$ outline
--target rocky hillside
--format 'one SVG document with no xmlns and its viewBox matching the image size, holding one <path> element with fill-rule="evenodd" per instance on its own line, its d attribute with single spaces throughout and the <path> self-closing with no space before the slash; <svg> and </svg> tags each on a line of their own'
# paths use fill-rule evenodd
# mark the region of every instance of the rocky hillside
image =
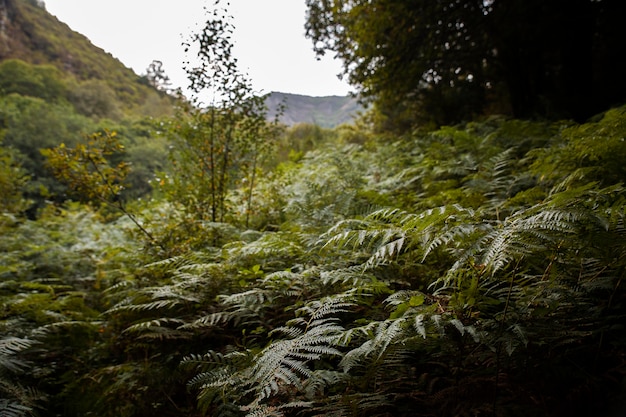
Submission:
<svg viewBox="0 0 626 417">
<path fill-rule="evenodd" d="M 73 30 L 46 11 L 44 3 L 36 0 L 0 0 L 0 61 L 11 59 L 19 59 L 31 64 L 51 64 L 65 73 L 73 75 L 78 82 L 100 80 L 106 84 L 126 110 L 140 109 L 150 101 L 153 106 L 156 99 L 166 99 L 159 93 L 148 82 L 108 53 L 91 43 L 89 39 Z"/>
<path fill-rule="evenodd" d="M 267 103 L 270 116 L 276 114 L 276 110 L 283 103 L 285 107 L 285 111 L 280 120 L 283 123 L 290 126 L 300 123 L 307 123 L 316 124 L 322 127 L 331 128 L 342 124 L 351 122 L 362 108 L 356 98 L 347 96 L 336 96 L 316 97 L 276 92 L 272 92 L 267 99 Z"/>
</svg>

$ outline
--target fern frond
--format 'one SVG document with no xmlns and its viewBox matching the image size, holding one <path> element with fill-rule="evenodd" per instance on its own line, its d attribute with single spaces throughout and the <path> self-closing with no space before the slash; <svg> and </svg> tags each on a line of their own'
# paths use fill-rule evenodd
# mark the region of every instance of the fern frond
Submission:
<svg viewBox="0 0 626 417">
<path fill-rule="evenodd" d="M 423 314 L 417 314 L 414 319 L 413 324 L 413 326 L 416 332 L 424 339 L 426 339 L 426 328 L 424 322 L 425 315 Z"/>
<path fill-rule="evenodd" d="M 293 233 L 281 232 L 267 233 L 258 239 L 248 243 L 244 242 L 228 245 L 224 249 L 227 251 L 229 262 L 254 263 L 261 259 L 265 264 L 274 259 L 296 259 L 304 253 L 304 249 L 299 237 Z"/>
<path fill-rule="evenodd" d="M 223 295 L 219 296 L 219 299 L 223 304 L 236 306 L 241 305 L 263 305 L 271 294 L 269 291 L 259 288 L 255 288 L 250 290 L 238 293 L 227 295 Z"/>
<path fill-rule="evenodd" d="M 179 269 L 184 266 L 190 264 L 194 261 L 188 257 L 190 256 L 175 256 L 177 257 L 168 258 L 145 265 L 144 268 L 153 270 L 168 271 Z"/>
<path fill-rule="evenodd" d="M 280 340 L 273 343 L 260 354 L 253 369 L 253 378 L 259 385 L 259 401 L 277 392 L 278 388 L 276 381 L 280 380 L 290 385 L 301 387 L 301 377 L 308 377 L 311 372 L 304 362 L 310 360 L 318 360 L 324 355 L 332 356 L 341 354 L 337 349 L 327 345 L 334 341 L 338 329 L 333 326 L 328 331 L 318 330 L 312 336 L 308 332 L 296 339 Z"/>
<path fill-rule="evenodd" d="M 161 318 L 137 323 L 126 328 L 122 333 L 140 333 L 144 332 L 148 330 L 153 330 L 158 327 L 159 328 L 163 328 L 167 324 L 172 324 L 179 325 L 184 322 L 184 320 L 173 318 Z M 166 330 L 172 330 L 171 328 Z"/>
<path fill-rule="evenodd" d="M 15 356 L 23 351 L 28 349 L 36 343 L 36 341 L 28 339 L 13 337 L 8 337 L 6 338 L 0 339 L 0 374 L 2 374 L 3 369 L 12 372 L 19 372 L 26 368 L 26 363 Z"/>
<path fill-rule="evenodd" d="M 32 415 L 33 408 L 25 406 L 16 402 L 5 399 L 0 399 L 0 417 L 22 417 L 28 415 Z"/>
<path fill-rule="evenodd" d="M 172 286 L 165 286 L 149 288 L 144 289 L 143 293 L 150 296 L 153 299 L 175 299 L 181 302 L 185 302 L 196 303 L 200 301 L 198 297 L 184 292 L 179 290 L 177 284 Z"/>
<path fill-rule="evenodd" d="M 367 332 L 370 338 L 359 346 L 346 353 L 341 360 L 340 365 L 344 372 L 348 372 L 352 369 L 360 366 L 371 357 L 379 359 L 385 354 L 386 350 L 392 343 L 396 343 L 406 337 L 406 320 L 402 319 L 388 320 L 372 323 L 360 331 Z M 345 334 L 341 339 L 345 341 Z"/>
<path fill-rule="evenodd" d="M 242 411 L 248 411 L 245 417 L 285 417 L 283 410 L 294 409 L 300 409 L 307 408 L 311 407 L 312 403 L 303 401 L 292 401 L 287 403 L 278 405 L 277 406 L 259 405 L 242 407 Z"/>
<path fill-rule="evenodd" d="M 182 365 L 187 367 L 192 366 L 198 369 L 208 370 L 232 365 L 237 367 L 241 367 L 250 359 L 250 355 L 248 351 L 243 351 L 233 350 L 229 352 L 223 353 L 211 350 L 202 355 L 192 354 L 184 357 L 181 362 Z"/>
<path fill-rule="evenodd" d="M 135 281 L 128 279 L 124 279 L 104 289 L 103 293 L 105 294 L 114 293 L 126 288 L 133 287 L 137 286 Z"/>
<path fill-rule="evenodd" d="M 423 298 L 424 296 L 423 292 L 412 290 L 399 290 L 388 296 L 384 301 L 384 303 L 390 306 L 396 306 L 400 304 L 404 303 L 408 301 L 413 297 L 418 296 Z"/>
<path fill-rule="evenodd" d="M 348 417 L 364 415 L 370 416 L 384 416 L 391 415 L 389 411 L 394 409 L 394 401 L 384 394 L 369 392 L 364 393 L 354 393 L 330 396 L 325 399 L 323 404 L 317 406 L 312 409 L 315 417 Z"/>
<path fill-rule="evenodd" d="M 274 341 L 258 355 L 251 370 L 252 380 L 255 386 L 256 398 L 253 404 L 257 404 L 279 392 L 282 386 L 292 386 L 299 390 L 303 390 L 304 382 L 313 374 L 307 363 L 314 361 L 318 361 L 323 357 L 339 357 L 343 354 L 334 346 L 338 336 L 345 330 L 337 323 L 336 314 L 347 312 L 352 305 L 349 301 L 351 294 L 341 294 L 319 300 L 314 300 L 296 311 L 298 317 L 288 322 L 286 326 L 274 330 L 272 334 L 283 334 L 292 338 Z"/>
<path fill-rule="evenodd" d="M 222 311 L 213 313 L 200 317 L 189 323 L 186 323 L 180 326 L 180 329 L 186 329 L 190 330 L 218 326 L 218 325 L 226 323 L 234 318 L 236 314 L 235 312 L 227 311 Z"/>
<path fill-rule="evenodd" d="M 111 314 L 122 311 L 144 311 L 155 310 L 159 309 L 172 308 L 177 306 L 182 303 L 180 300 L 169 300 L 159 300 L 138 304 L 131 304 L 114 306 L 114 307 L 104 312 L 104 314 Z"/>
<path fill-rule="evenodd" d="M 33 340 L 14 337 L 8 337 L 6 338 L 0 339 L 0 355 L 6 356 L 15 354 L 31 347 L 35 342 Z"/>
<path fill-rule="evenodd" d="M 277 334 L 281 334 L 286 336 L 292 338 L 300 337 L 304 332 L 301 328 L 295 327 L 292 322 L 288 322 L 286 326 L 281 326 L 272 330 L 270 333 L 270 336 Z"/>
<path fill-rule="evenodd" d="M 368 288 L 372 286 L 372 284 L 376 284 L 376 278 L 372 275 L 366 272 L 364 267 L 362 264 L 358 264 L 342 268 L 334 268 L 330 270 L 321 271 L 319 277 L 323 285 L 328 286 L 336 284 L 346 284 L 354 288 Z"/>
<path fill-rule="evenodd" d="M 336 388 L 344 385 L 348 383 L 350 377 L 347 373 L 334 370 L 317 369 L 311 372 L 310 376 L 304 383 L 303 392 L 306 398 L 317 398 L 323 395 L 325 390 L 328 388 Z"/>
<path fill-rule="evenodd" d="M 297 314 L 306 315 L 310 317 L 309 323 L 325 318 L 329 316 L 332 318 L 336 317 L 338 314 L 348 312 L 350 308 L 354 306 L 352 300 L 354 296 L 353 291 L 349 291 L 342 294 L 338 294 L 318 300 L 314 300 L 296 311 Z M 310 323 L 309 326 L 314 327 Z"/>
</svg>

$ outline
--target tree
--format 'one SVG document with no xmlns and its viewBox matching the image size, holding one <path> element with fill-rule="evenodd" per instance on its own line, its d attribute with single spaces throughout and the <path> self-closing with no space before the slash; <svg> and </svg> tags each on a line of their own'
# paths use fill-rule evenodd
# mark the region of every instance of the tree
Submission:
<svg viewBox="0 0 626 417">
<path fill-rule="evenodd" d="M 45 161 L 40 149 L 48 149 L 63 143 L 69 146 L 75 145 L 80 136 L 96 129 L 92 120 L 76 113 L 70 105 L 59 103 L 49 102 L 40 98 L 11 94 L 5 97 L 0 97 L 0 133 L 3 145 L 8 148 L 12 148 L 15 158 L 26 172 L 31 176 L 31 181 L 24 193 L 27 198 L 32 199 L 37 206 L 42 205 L 45 199 L 55 199 L 64 192 L 65 188 L 55 181 L 45 167 Z"/>
<path fill-rule="evenodd" d="M 154 236 L 145 228 L 136 215 L 129 211 L 122 196 L 126 178 L 130 170 L 130 165 L 123 161 L 115 164 L 110 160 L 113 155 L 124 152 L 124 147 L 119 141 L 115 132 L 104 132 L 93 133 L 87 139 L 86 143 L 79 143 L 73 148 L 69 148 L 63 143 L 55 148 L 42 150 L 42 154 L 47 158 L 46 162 L 56 178 L 67 185 L 76 200 L 93 204 L 97 207 L 103 206 L 118 211 L 127 216 L 151 244 L 159 245 Z"/>
<path fill-rule="evenodd" d="M 94 79 L 76 84 L 70 91 L 70 100 L 78 113 L 94 118 L 110 118 L 116 120 L 121 118 L 122 114 L 119 108 L 118 101 L 113 90 L 105 81 Z"/>
<path fill-rule="evenodd" d="M 67 86 L 62 72 L 50 65 L 32 65 L 18 59 L 9 59 L 0 63 L 0 95 L 7 95 L 13 93 L 19 94 L 25 96 L 37 97 L 50 101 L 59 101 L 66 97 L 67 93 Z"/>
<path fill-rule="evenodd" d="M 169 76 L 165 72 L 162 61 L 157 60 L 153 60 L 147 69 L 145 77 L 150 85 L 151 85 L 158 90 L 167 92 L 170 88 L 171 84 Z"/>
<path fill-rule="evenodd" d="M 228 211 L 226 194 L 246 176 L 249 187 L 253 187 L 260 156 L 270 148 L 277 131 L 269 127 L 265 119 L 267 110 L 264 97 L 255 94 L 247 76 L 239 71 L 232 49 L 233 45 L 231 35 L 234 29 L 226 10 L 220 8 L 216 0 L 203 29 L 192 37 L 185 45 L 187 53 L 191 48 L 197 48 L 196 57 L 198 62 L 187 62 L 185 67 L 194 95 L 190 103 L 185 103 L 181 106 L 178 117 L 172 121 L 169 135 L 175 144 L 172 148 L 172 158 L 174 162 L 174 174 L 168 191 L 174 200 L 183 204 L 185 208 L 195 219 L 214 222 L 223 222 Z M 246 205 L 250 206 L 251 191 Z M 278 125 L 275 119 L 273 126 Z"/>
<path fill-rule="evenodd" d="M 0 146 L 0 213 L 19 213 L 25 209 L 28 203 L 23 194 L 26 190 L 27 185 L 30 178 L 23 168 L 18 163 L 10 150 Z"/>
<path fill-rule="evenodd" d="M 312 39 L 316 52 L 321 55 L 328 51 L 334 52 L 344 63 L 344 73 L 365 99 L 373 100 L 385 115 L 402 120 L 402 112 L 409 112 L 409 120 L 426 115 L 439 124 L 467 120 L 484 113 L 504 112 L 519 117 L 573 117 L 581 120 L 622 101 L 626 96 L 626 81 L 618 74 L 625 69 L 619 58 L 624 52 L 624 29 L 616 16 L 623 15 L 625 4 L 619 1 L 561 0 L 541 1 L 457 0 L 453 1 L 395 0 L 354 1 L 340 0 L 308 0 L 307 36 Z"/>
</svg>

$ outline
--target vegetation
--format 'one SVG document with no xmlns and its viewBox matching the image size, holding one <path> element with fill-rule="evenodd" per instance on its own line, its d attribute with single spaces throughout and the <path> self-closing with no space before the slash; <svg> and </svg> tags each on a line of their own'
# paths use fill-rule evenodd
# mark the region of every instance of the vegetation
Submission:
<svg viewBox="0 0 626 417">
<path fill-rule="evenodd" d="M 411 121 L 412 129 L 385 129 L 390 121 L 378 105 L 355 123 L 330 129 L 304 124 L 287 127 L 266 120 L 265 98 L 254 94 L 231 53 L 231 22 L 217 1 L 204 26 L 186 45 L 200 57 L 188 70 L 196 96 L 178 101 L 170 116 L 155 118 L 122 112 L 120 118 L 84 110 L 84 101 L 75 101 L 73 77 L 50 67 L 14 60 L 0 61 L 0 410 L 0 416 L 401 416 L 619 416 L 626 405 L 625 381 L 626 265 L 626 142 L 626 106 L 615 106 L 587 120 L 528 120 L 493 114 L 469 122 L 438 126 Z M 148 84 L 166 91 L 166 77 L 154 62 Z"/>
<path fill-rule="evenodd" d="M 119 116 L 137 114 L 149 116 L 159 116 L 172 110 L 172 101 L 165 92 L 160 92 L 151 87 L 147 77 L 141 78 L 109 54 L 94 45 L 84 36 L 75 32 L 47 12 L 42 1 L 12 0 L 3 0 L 0 4 L 0 14 L 2 21 L 0 35 L 3 40 L 0 44 L 0 61 L 15 59 L 27 62 L 32 65 L 46 65 L 49 72 L 53 67 L 67 75 L 71 75 L 74 100 L 89 103 L 106 101 L 119 107 Z"/>
<path fill-rule="evenodd" d="M 181 231 L 174 222 L 185 217 L 185 207 L 158 198 L 137 213 L 172 257 L 138 236 L 128 219 L 105 224 L 86 206 L 48 210 L 37 221 L 9 220 L 7 208 L 3 228 L 3 326 L 5 334 L 25 340 L 33 346 L 11 353 L 45 374 L 45 378 L 20 377 L 21 384 L 47 396 L 40 414 L 161 415 L 303 415 L 474 415 L 482 412 L 498 415 L 604 415 L 619 403 L 624 370 L 618 359 L 623 353 L 624 288 L 624 190 L 620 182 L 623 156 L 624 107 L 606 113 L 596 123 L 555 125 L 500 119 L 408 135 L 393 143 L 382 143 L 373 138 L 360 146 L 333 135 L 297 160 L 286 161 L 259 178 L 249 219 L 254 229 L 245 228 L 243 214 L 231 213 L 232 222 L 186 223 Z M 232 188 L 227 197 L 235 205 L 246 200 L 245 189 Z"/>
<path fill-rule="evenodd" d="M 520 118 L 545 117 L 552 119 L 571 118 L 581 121 L 611 106 L 622 103 L 626 92 L 626 84 L 619 74 L 625 69 L 619 58 L 624 52 L 624 28 L 618 17 L 624 13 L 624 3 L 619 1 L 564 0 L 511 2 L 495 0 L 414 1 L 394 0 L 354 1 L 337 0 L 308 0 L 307 32 L 319 55 L 330 51 L 343 60 L 344 73 L 364 97 L 375 103 L 389 120 L 387 129 L 402 130 L 416 122 L 432 121 L 438 125 L 463 122 L 485 114 L 501 113 Z"/>
</svg>

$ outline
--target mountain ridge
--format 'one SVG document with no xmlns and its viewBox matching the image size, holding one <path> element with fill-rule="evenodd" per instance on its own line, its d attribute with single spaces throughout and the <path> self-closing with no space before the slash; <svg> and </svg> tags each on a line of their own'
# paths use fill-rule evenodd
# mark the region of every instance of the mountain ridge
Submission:
<svg viewBox="0 0 626 417">
<path fill-rule="evenodd" d="M 279 117 L 279 121 L 284 124 L 290 126 L 301 123 L 315 124 L 325 128 L 332 128 L 342 124 L 351 123 L 363 109 L 356 97 L 350 96 L 328 95 L 330 96 L 311 96 L 295 93 L 275 92 L 271 92 L 266 99 L 266 104 L 268 107 L 268 118 L 273 118 L 277 113 L 281 106 L 285 107 L 283 114 Z"/>
</svg>

